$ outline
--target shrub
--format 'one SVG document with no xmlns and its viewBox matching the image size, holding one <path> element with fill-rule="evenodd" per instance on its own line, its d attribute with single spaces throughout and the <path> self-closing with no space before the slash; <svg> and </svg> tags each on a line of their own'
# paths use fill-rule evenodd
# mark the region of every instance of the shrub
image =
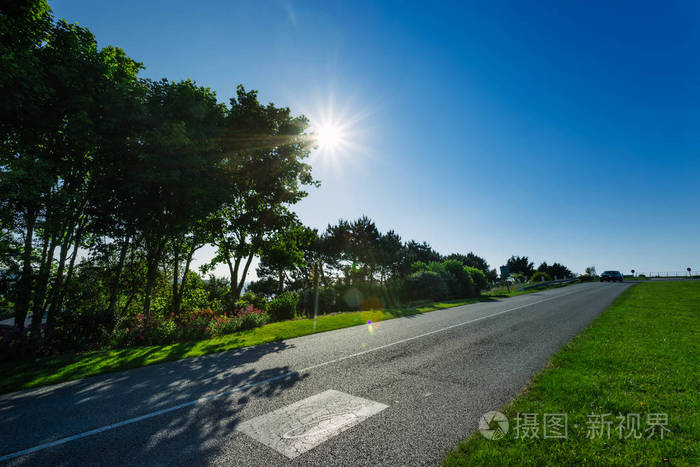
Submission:
<svg viewBox="0 0 700 467">
<path fill-rule="evenodd" d="M 219 336 L 232 333 L 238 331 L 240 327 L 238 322 L 235 318 L 224 315 L 219 315 L 210 320 L 206 329 L 208 329 L 207 334 L 211 336 Z"/>
<path fill-rule="evenodd" d="M 451 295 L 455 298 L 465 298 L 474 295 L 475 291 L 475 283 L 472 276 L 467 268 L 460 262 L 456 260 L 447 260 L 442 263 L 445 270 L 452 276 L 447 285 L 452 288 Z"/>
<path fill-rule="evenodd" d="M 589 274 L 579 275 L 578 280 L 581 282 L 587 282 L 595 280 L 595 278 L 591 275 Z"/>
<path fill-rule="evenodd" d="M 250 330 L 263 325 L 270 321 L 270 316 L 261 309 L 257 309 L 250 305 L 247 309 L 243 310 L 236 315 L 236 317 L 238 328 L 235 330 Z"/>
<path fill-rule="evenodd" d="M 530 278 L 530 282 L 541 282 L 542 280 L 546 281 L 550 281 L 552 280 L 550 276 L 546 272 L 538 271 L 533 274 L 534 275 Z"/>
<path fill-rule="evenodd" d="M 460 294 L 462 286 L 458 278 L 447 270 L 445 263 L 437 261 L 433 261 L 428 264 L 428 270 L 439 274 L 443 281 L 446 287 L 447 293 L 440 298 L 452 298 L 456 297 Z"/>
<path fill-rule="evenodd" d="M 241 296 L 239 300 L 235 304 L 235 309 L 247 309 L 249 305 L 252 305 L 255 309 L 264 311 L 267 310 L 268 302 L 266 298 L 251 291 L 248 291 Z"/>
<path fill-rule="evenodd" d="M 467 266 L 466 265 L 465 269 L 470 275 L 474 285 L 473 295 L 476 296 L 480 295 L 481 291 L 486 289 L 488 285 L 488 280 L 485 273 L 479 269 Z"/>
<path fill-rule="evenodd" d="M 287 291 L 281 294 L 269 302 L 268 307 L 270 318 L 274 321 L 279 321 L 292 319 L 295 317 L 298 298 L 296 293 Z"/>
<path fill-rule="evenodd" d="M 415 273 L 416 272 L 426 271 L 429 270 L 429 265 L 422 261 L 416 261 L 411 264 L 411 272 Z"/>
<path fill-rule="evenodd" d="M 405 278 L 403 286 L 405 296 L 410 300 L 421 300 L 430 299 L 437 300 L 446 298 L 448 295 L 448 290 L 444 280 L 441 275 L 433 271 L 424 271 L 411 274 Z"/>
</svg>

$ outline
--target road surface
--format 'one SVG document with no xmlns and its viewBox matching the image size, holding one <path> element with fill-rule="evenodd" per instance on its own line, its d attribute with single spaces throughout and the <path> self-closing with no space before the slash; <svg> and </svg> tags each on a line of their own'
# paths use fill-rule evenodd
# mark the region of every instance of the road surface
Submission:
<svg viewBox="0 0 700 467">
<path fill-rule="evenodd" d="M 294 464 L 337 465 L 436 464 L 461 440 L 476 431 L 480 415 L 499 408 L 520 392 L 534 374 L 546 365 L 551 356 L 604 310 L 629 284 L 587 283 L 313 335 L 268 344 L 84 379 L 0 396 L 0 463 L 40 465 L 185 465 L 189 464 L 272 465 Z"/>
</svg>

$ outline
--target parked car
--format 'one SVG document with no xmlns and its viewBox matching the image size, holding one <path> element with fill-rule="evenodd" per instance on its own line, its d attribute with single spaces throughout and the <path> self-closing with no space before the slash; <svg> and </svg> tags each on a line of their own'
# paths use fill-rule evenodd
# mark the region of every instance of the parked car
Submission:
<svg viewBox="0 0 700 467">
<path fill-rule="evenodd" d="M 600 278 L 600 282 L 623 282 L 623 275 L 618 271 L 605 271 L 601 274 Z"/>
</svg>

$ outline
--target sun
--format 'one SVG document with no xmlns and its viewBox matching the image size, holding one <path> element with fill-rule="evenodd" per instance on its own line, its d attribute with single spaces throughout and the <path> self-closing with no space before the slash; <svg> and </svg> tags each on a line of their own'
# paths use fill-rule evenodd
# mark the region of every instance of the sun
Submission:
<svg viewBox="0 0 700 467">
<path fill-rule="evenodd" d="M 320 151 L 327 152 L 336 152 L 344 146 L 346 137 L 343 130 L 343 126 L 335 122 L 325 122 L 315 127 L 313 131 L 315 141 Z"/>
<path fill-rule="evenodd" d="M 316 138 L 318 144 L 320 148 L 325 149 L 330 149 L 335 147 L 340 144 L 342 139 L 342 135 L 341 131 L 339 127 L 335 125 L 325 125 L 318 128 Z"/>
</svg>

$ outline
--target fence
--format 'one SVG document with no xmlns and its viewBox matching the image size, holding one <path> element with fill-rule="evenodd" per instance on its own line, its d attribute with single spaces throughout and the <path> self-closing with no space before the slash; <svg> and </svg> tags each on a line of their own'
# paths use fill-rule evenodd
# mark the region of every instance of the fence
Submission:
<svg viewBox="0 0 700 467">
<path fill-rule="evenodd" d="M 690 272 L 686 270 L 684 271 L 669 271 L 653 272 L 635 271 L 635 276 L 645 276 L 648 278 L 678 278 L 697 277 L 699 273 L 697 269 L 691 268 Z"/>
</svg>

